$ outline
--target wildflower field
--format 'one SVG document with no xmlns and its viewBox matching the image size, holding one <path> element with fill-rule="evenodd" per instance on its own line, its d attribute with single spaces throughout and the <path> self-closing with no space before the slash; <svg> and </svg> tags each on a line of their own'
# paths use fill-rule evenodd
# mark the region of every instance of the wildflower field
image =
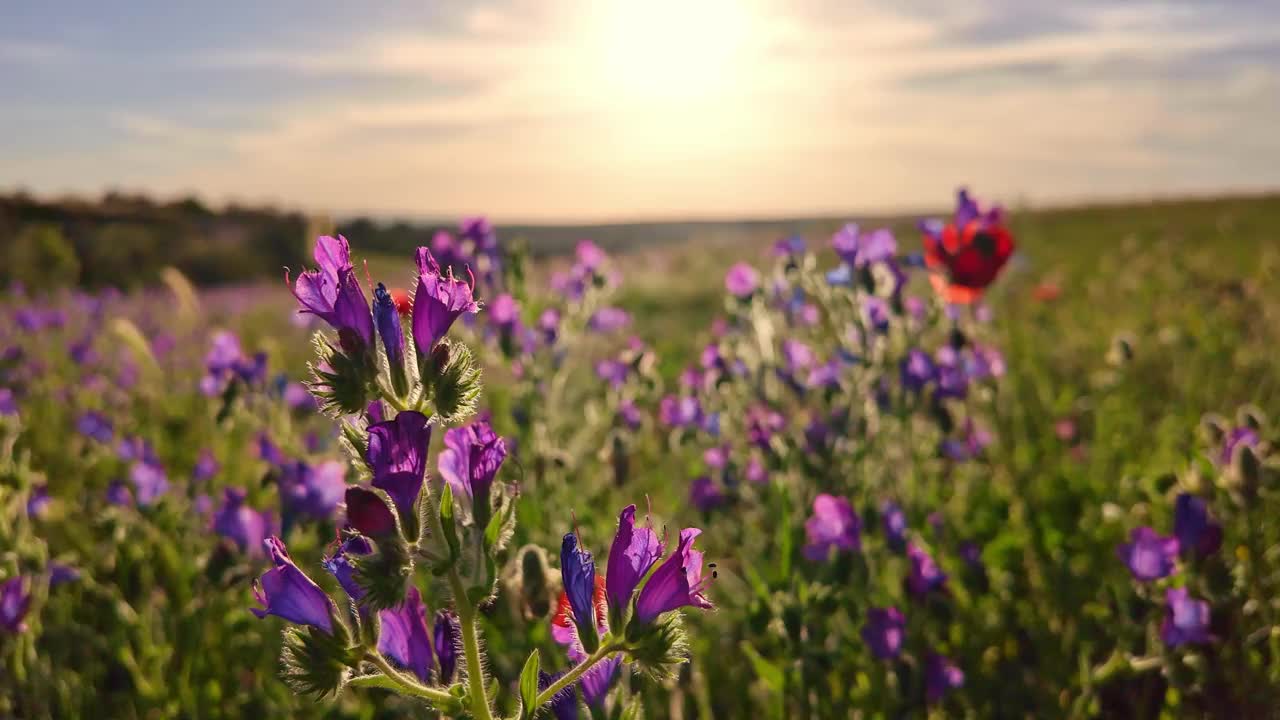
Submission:
<svg viewBox="0 0 1280 720">
<path fill-rule="evenodd" d="M 682 244 L 605 246 L 574 236 L 571 255 L 544 257 L 524 238 L 476 217 L 422 238 L 416 254 L 366 253 L 357 235 L 308 237 L 314 260 L 275 283 L 199 288 L 173 268 L 148 290 L 54 291 L 19 276 L 0 301 L 0 718 L 526 718 L 1275 717 L 1280 697 L 1280 431 L 1280 196 L 1266 196 L 1053 210 L 1001 209 L 977 187 L 935 218 L 794 222 L 793 233 L 694 228 Z"/>
</svg>

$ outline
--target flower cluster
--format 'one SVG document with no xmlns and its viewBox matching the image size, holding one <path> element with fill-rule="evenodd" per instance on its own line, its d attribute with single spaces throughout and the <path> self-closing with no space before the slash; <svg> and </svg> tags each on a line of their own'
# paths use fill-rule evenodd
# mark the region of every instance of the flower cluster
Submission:
<svg viewBox="0 0 1280 720">
<path fill-rule="evenodd" d="M 288 526 L 290 512 L 320 514 L 336 504 L 344 513 L 338 536 L 323 564 L 347 595 L 340 604 L 293 562 L 280 539 L 270 535 L 271 519 L 243 508 L 243 495 L 229 493 L 214 525 L 245 550 L 251 541 L 261 542 L 275 567 L 256 582 L 257 616 L 275 615 L 297 626 L 285 633 L 285 676 L 300 692 L 330 696 L 348 685 L 387 687 L 420 698 L 442 712 L 491 718 L 495 703 L 479 638 L 478 609 L 496 596 L 498 562 L 515 527 L 515 485 L 501 479 L 508 443 L 484 417 L 470 421 L 480 389 L 470 350 L 449 332 L 457 319 L 480 311 L 472 274 L 464 281 L 455 276 L 453 246 L 438 236 L 434 247 L 448 262 L 443 266 L 425 246 L 417 252 L 418 282 L 407 314 L 381 283 L 374 291 L 371 307 L 355 278 L 347 240 L 322 236 L 315 246 L 318 269 L 302 273 L 293 288 L 303 311 L 324 319 L 337 333 L 337 343 L 318 332 L 312 389 L 322 407 L 341 424 L 343 442 L 364 482 L 349 484 L 335 470 L 333 483 L 314 480 L 319 470 L 300 462 L 284 466 L 280 481 Z M 676 610 L 686 606 L 709 608 L 696 529 L 684 529 L 671 549 L 651 526 L 636 527 L 634 505 L 623 511 L 609 556 L 608 575 L 597 577 L 593 560 L 574 534 L 565 535 L 561 553 L 562 601 L 553 621 L 553 636 L 567 646 L 572 668 L 560 673 L 544 672 L 536 652 L 525 665 L 520 701 L 529 717 L 539 706 L 576 712 L 575 687 L 590 707 L 600 707 L 622 665 L 661 675 L 684 660 L 684 638 Z M 521 326 L 515 300 L 502 294 L 489 305 L 487 326 L 499 333 L 516 333 Z M 586 244 L 579 246 L 577 273 L 584 278 L 604 261 L 603 253 Z M 601 373 L 620 390 L 637 360 L 633 357 Z M 617 327 L 618 317 L 597 311 L 589 325 Z M 428 453 L 433 434 L 443 435 L 431 475 Z M 475 248 L 484 248 L 493 233 L 476 226 Z M 427 600 L 439 609 L 432 627 L 427 622 Z M 428 571 L 433 582 L 420 586 L 421 571 Z"/>
</svg>

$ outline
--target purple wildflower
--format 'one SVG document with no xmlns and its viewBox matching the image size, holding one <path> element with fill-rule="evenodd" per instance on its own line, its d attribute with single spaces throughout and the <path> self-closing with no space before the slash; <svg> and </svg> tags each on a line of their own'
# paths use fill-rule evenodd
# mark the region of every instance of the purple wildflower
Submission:
<svg viewBox="0 0 1280 720">
<path fill-rule="evenodd" d="M 363 599 L 365 592 L 355 580 L 355 568 L 352 562 L 352 557 L 367 555 L 372 553 L 373 547 L 365 537 L 358 535 L 351 535 L 339 544 L 337 551 L 322 560 L 323 567 L 332 574 L 346 593 L 354 602 L 358 603 Z"/>
<path fill-rule="evenodd" d="M 391 496 L 402 518 L 414 514 L 417 501 L 424 479 L 426 469 L 427 451 L 432 431 L 425 416 L 417 411 L 405 411 L 398 414 L 394 419 L 373 425 L 368 430 L 368 442 L 365 458 L 373 474 L 372 485 L 387 492 Z"/>
<path fill-rule="evenodd" d="M 538 327 L 542 331 L 545 344 L 552 345 L 556 342 L 559 336 L 559 331 L 561 319 L 560 311 L 554 308 L 547 308 L 540 314 L 538 322 Z"/>
<path fill-rule="evenodd" d="M 312 314 L 320 318 L 337 330 L 344 349 L 354 353 L 372 347 L 374 330 L 372 317 L 368 301 L 356 277 L 351 261 L 348 243 L 344 237 L 321 236 L 316 242 L 313 254 L 319 269 L 301 272 L 291 289 L 301 306 L 300 312 Z"/>
<path fill-rule="evenodd" d="M 781 431 L 786 426 L 786 420 L 780 413 L 764 405 L 755 405 L 748 410 L 746 416 L 748 435 L 748 441 L 753 445 L 763 450 L 769 450 L 773 435 Z"/>
<path fill-rule="evenodd" d="M 497 296 L 488 306 L 488 317 L 491 324 L 500 329 L 508 331 L 515 327 L 520 318 L 520 308 L 518 303 L 512 295 L 504 293 Z"/>
<path fill-rule="evenodd" d="M 763 484 L 768 482 L 768 473 L 762 461 L 758 457 L 752 456 L 748 462 L 744 474 L 745 478 L 750 482 L 758 484 Z"/>
<path fill-rule="evenodd" d="M 30 580 L 27 576 L 18 575 L 10 578 L 0 585 L 0 627 L 6 631 L 15 634 L 25 632 L 27 627 L 24 621 L 31 604 Z"/>
<path fill-rule="evenodd" d="M 213 453 L 209 448 L 202 450 L 193 470 L 192 475 L 193 481 L 200 482 L 206 481 L 216 476 L 220 470 L 220 465 Z"/>
<path fill-rule="evenodd" d="M 380 629 L 376 650 L 389 658 L 398 666 L 410 670 L 422 683 L 430 683 L 430 676 L 433 664 L 432 639 L 427 627 L 425 607 L 418 589 L 410 584 L 404 603 L 395 608 L 383 610 L 379 613 Z"/>
<path fill-rule="evenodd" d="M 26 506 L 26 511 L 29 518 L 40 518 L 44 516 L 47 510 L 51 500 L 48 490 L 47 484 L 39 484 L 32 487 Z"/>
<path fill-rule="evenodd" d="M 1117 548 L 1118 555 L 1128 566 L 1135 579 L 1145 583 L 1167 577 L 1174 571 L 1175 561 L 1179 551 L 1179 542 L 1177 538 L 1161 536 L 1151 527 L 1139 527 L 1131 531 L 1130 543 L 1122 544 Z"/>
<path fill-rule="evenodd" d="M 925 676 L 926 698 L 930 704 L 937 703 L 950 691 L 962 687 L 964 683 L 964 673 L 949 658 L 931 652 L 926 658 L 925 665 Z"/>
<path fill-rule="evenodd" d="M 739 298 L 747 298 L 759 288 L 760 278 L 758 271 L 748 263 L 740 262 L 730 268 L 725 279 L 725 287 L 729 293 Z"/>
<path fill-rule="evenodd" d="M 439 681 L 443 684 L 447 685 L 451 683 L 455 673 L 460 632 L 457 617 L 450 611 L 441 611 L 436 614 L 433 631 L 433 644 L 436 658 L 439 664 Z"/>
<path fill-rule="evenodd" d="M 863 317 L 866 324 L 877 332 L 883 333 L 887 331 L 890 325 L 890 309 L 888 303 L 882 298 L 875 296 L 868 296 L 863 299 L 862 306 Z"/>
<path fill-rule="evenodd" d="M 931 591 L 943 589 L 947 580 L 947 576 L 938 566 L 928 551 L 912 542 L 907 542 L 907 554 L 911 564 L 911 570 L 907 581 L 908 589 L 917 596 L 923 596 Z"/>
<path fill-rule="evenodd" d="M 630 371 L 630 365 L 620 360 L 612 359 L 606 359 L 597 362 L 595 366 L 596 375 L 602 380 L 606 381 L 615 389 L 621 388 L 625 383 Z"/>
<path fill-rule="evenodd" d="M 417 262 L 419 273 L 417 289 L 414 297 L 412 331 L 415 346 L 420 357 L 425 357 L 446 334 L 456 319 L 464 312 L 474 314 L 479 311 L 479 304 L 473 299 L 474 277 L 470 278 L 469 282 L 454 278 L 451 268 L 442 276 L 440 266 L 427 248 L 422 247 L 417 250 Z"/>
<path fill-rule="evenodd" d="M 722 505 L 725 500 L 725 494 L 719 485 L 708 476 L 700 476 L 692 481 L 689 490 L 690 501 L 696 509 L 702 512 L 708 512 Z"/>
<path fill-rule="evenodd" d="M 866 622 L 863 626 L 860 633 L 863 640 L 869 647 L 876 658 L 882 660 L 892 660 L 900 654 L 905 635 L 905 620 L 898 608 L 868 608 Z"/>
<path fill-rule="evenodd" d="M 1211 608 L 1207 601 L 1193 599 L 1185 588 L 1171 588 L 1166 591 L 1166 613 L 1161 625 L 1160 632 L 1163 642 L 1170 647 L 1177 647 L 1188 644 L 1209 644 L 1213 639 L 1209 632 L 1211 620 Z"/>
<path fill-rule="evenodd" d="M 366 488 L 358 486 L 347 486 L 344 496 L 348 524 L 364 535 L 375 538 L 381 538 L 394 534 L 397 528 L 395 518 L 391 510 L 378 494 Z"/>
<path fill-rule="evenodd" d="M 586 636 L 597 637 L 596 609 L 594 602 L 596 583 L 595 563 L 591 553 L 579 546 L 576 534 L 568 533 L 563 536 L 560 558 L 561 562 L 561 571 L 564 589 L 572 614 L 572 618 L 579 638 Z M 594 641 L 590 644 L 594 649 Z"/>
<path fill-rule="evenodd" d="M 18 414 L 18 408 L 14 392 L 10 388 L 4 387 L 0 387 L 0 416 L 13 416 Z"/>
<path fill-rule="evenodd" d="M 897 253 L 896 241 L 890 230 L 882 228 L 865 233 L 861 232 L 857 225 L 850 223 L 841 228 L 832 236 L 832 247 L 844 262 L 855 268 L 862 268 L 874 263 L 891 261 Z"/>
<path fill-rule="evenodd" d="M 1174 535 L 1179 541 L 1180 549 L 1196 553 L 1202 557 L 1212 555 L 1221 547 L 1223 539 L 1223 528 L 1211 515 L 1203 498 L 1183 492 L 1176 498 L 1174 514 Z"/>
<path fill-rule="evenodd" d="M 888 546 L 895 552 L 902 552 L 906 545 L 906 533 L 907 527 L 905 514 L 900 506 L 892 501 L 886 501 L 881 508 L 883 527 Z"/>
<path fill-rule="evenodd" d="M 399 368 L 403 366 L 405 354 L 405 345 L 403 328 L 397 308 L 393 299 L 383 283 L 379 283 L 374 292 L 373 312 L 375 325 L 378 333 L 381 338 L 389 365 L 393 368 Z"/>
<path fill-rule="evenodd" d="M 629 326 L 631 322 L 631 315 L 624 310 L 614 307 L 604 307 L 595 311 L 588 320 L 587 327 L 594 332 L 605 333 L 615 332 Z"/>
<path fill-rule="evenodd" d="M 478 420 L 469 425 L 451 429 L 445 433 L 445 449 L 438 454 L 437 463 L 439 472 L 450 484 L 456 497 L 488 497 L 488 490 L 507 453 L 505 441 L 495 433 L 487 421 Z"/>
<path fill-rule="evenodd" d="M 157 462 L 141 460 L 134 462 L 129 471 L 129 478 L 134 487 L 138 504 L 142 506 L 149 506 L 169 491 L 169 486 L 167 476 L 163 468 Z"/>
<path fill-rule="evenodd" d="M 132 493 L 126 484 L 120 480 L 114 480 L 108 486 L 106 493 L 106 499 L 109 504 L 117 506 L 130 506 L 134 503 Z"/>
<path fill-rule="evenodd" d="M 91 410 L 82 414 L 76 420 L 76 428 L 83 436 L 102 443 L 109 443 L 114 436 L 114 430 L 111 426 L 111 420 L 106 416 Z"/>
<path fill-rule="evenodd" d="M 343 499 L 347 485 L 345 481 L 346 467 L 342 462 L 332 460 L 313 465 L 300 461 L 282 464 L 279 484 L 282 508 L 285 518 L 285 527 L 290 526 L 296 517 L 307 517 L 322 520 L 331 517 Z"/>
<path fill-rule="evenodd" d="M 636 506 L 631 504 L 621 511 L 616 532 L 609 552 L 606 579 L 606 592 L 609 608 L 620 615 L 629 604 L 637 586 L 661 556 L 663 549 L 662 544 L 651 525 L 637 528 L 635 522 Z"/>
<path fill-rule="evenodd" d="M 220 536 L 231 540 L 241 552 L 254 556 L 258 555 L 262 552 L 263 542 L 275 533 L 270 513 L 253 509 L 245 504 L 246 492 L 240 488 L 225 488 L 224 493 L 224 504 L 213 517 L 213 530 Z"/>
<path fill-rule="evenodd" d="M 664 613 L 687 606 L 709 609 L 714 607 L 704 595 L 705 585 L 703 578 L 703 553 L 692 547 L 701 530 L 694 528 L 688 528 L 681 531 L 677 548 L 652 574 L 641 590 L 636 603 L 636 619 L 643 624 L 648 624 Z"/>
<path fill-rule="evenodd" d="M 819 562 L 827 560 L 833 547 L 838 551 L 857 552 L 861 550 L 860 538 L 861 522 L 847 499 L 824 493 L 818 495 L 813 502 L 813 513 L 805 524 L 807 543 L 804 550 L 805 555 L 810 561 Z"/>
<path fill-rule="evenodd" d="M 807 370 L 817 363 L 817 359 L 812 349 L 804 343 L 796 340 L 788 339 L 782 343 L 782 354 L 788 371 L 793 373 L 803 370 Z"/>
<path fill-rule="evenodd" d="M 318 585 L 293 563 L 279 538 L 272 536 L 263 542 L 275 567 L 264 574 L 254 584 L 254 595 L 261 608 L 249 608 L 260 619 L 271 614 L 293 623 L 310 626 L 331 635 L 333 631 L 333 614 L 337 611 L 332 601 Z"/>
<path fill-rule="evenodd" d="M 625 426 L 633 430 L 638 429 L 641 425 L 643 421 L 643 417 L 639 408 L 631 398 L 625 398 L 618 404 L 617 413 L 618 417 Z"/>
<path fill-rule="evenodd" d="M 927 353 L 919 349 L 910 349 L 901 363 L 900 370 L 902 386 L 913 392 L 918 392 L 936 377 L 936 370 L 932 360 Z"/>
<path fill-rule="evenodd" d="M 1219 458 L 1220 463 L 1226 465 L 1232 462 L 1237 448 L 1241 446 L 1256 448 L 1261 441 L 1260 435 L 1254 428 L 1246 426 L 1233 428 L 1224 438 L 1222 448 Z"/>
</svg>

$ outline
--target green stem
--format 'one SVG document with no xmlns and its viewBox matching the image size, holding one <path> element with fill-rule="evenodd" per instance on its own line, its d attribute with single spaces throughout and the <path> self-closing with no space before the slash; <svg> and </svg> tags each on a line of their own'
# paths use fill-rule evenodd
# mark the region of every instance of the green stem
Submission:
<svg viewBox="0 0 1280 720">
<path fill-rule="evenodd" d="M 616 651 L 616 647 L 612 644 L 603 644 L 591 655 L 585 660 L 577 665 L 551 685 L 539 693 L 535 702 L 535 706 L 540 708 L 552 700 L 554 696 L 565 688 L 570 686 L 595 665 Z"/>
<path fill-rule="evenodd" d="M 460 624 L 467 666 L 467 677 L 472 714 L 475 720 L 493 720 L 486 691 L 483 668 L 480 657 L 478 633 L 476 623 L 476 612 L 466 594 L 465 588 L 455 566 L 449 569 L 449 580 Z"/>
<path fill-rule="evenodd" d="M 456 705 L 456 699 L 447 692 L 428 687 L 419 683 L 400 672 L 391 666 L 382 655 L 376 652 L 369 652 L 365 657 L 373 664 L 390 680 L 407 694 L 418 696 L 443 706 Z"/>
</svg>

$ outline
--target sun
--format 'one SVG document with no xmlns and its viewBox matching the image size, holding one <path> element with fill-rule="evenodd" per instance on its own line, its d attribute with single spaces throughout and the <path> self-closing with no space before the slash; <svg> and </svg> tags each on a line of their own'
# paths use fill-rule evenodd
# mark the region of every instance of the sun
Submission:
<svg viewBox="0 0 1280 720">
<path fill-rule="evenodd" d="M 649 105 L 671 101 L 683 102 L 731 94 L 746 78 L 745 59 L 756 28 L 757 16 L 749 0 L 607 0 L 596 7 L 596 73 L 610 98 L 619 103 Z"/>
</svg>

